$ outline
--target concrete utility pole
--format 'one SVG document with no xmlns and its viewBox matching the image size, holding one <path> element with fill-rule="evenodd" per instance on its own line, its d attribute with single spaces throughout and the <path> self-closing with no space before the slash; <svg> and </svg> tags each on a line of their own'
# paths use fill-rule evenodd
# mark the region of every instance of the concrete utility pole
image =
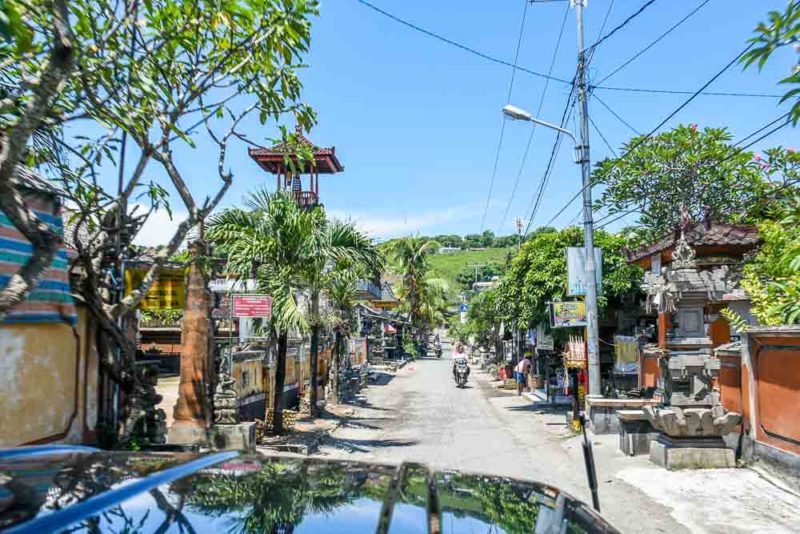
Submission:
<svg viewBox="0 0 800 534">
<path fill-rule="evenodd" d="M 584 41 L 583 11 L 585 0 L 573 0 L 577 19 L 577 35 L 578 55 L 577 82 L 580 123 L 580 163 L 582 171 L 582 186 L 584 221 L 585 263 L 585 275 L 587 286 L 585 302 L 587 318 L 588 376 L 589 395 L 601 395 L 601 378 L 599 353 L 596 270 L 593 239 L 593 224 L 589 138 L 588 110 L 586 80 L 586 53 Z"/>
<path fill-rule="evenodd" d="M 521 249 L 522 237 L 522 231 L 524 224 L 524 220 L 521 218 L 517 218 L 515 221 L 518 237 L 518 253 Z"/>
</svg>

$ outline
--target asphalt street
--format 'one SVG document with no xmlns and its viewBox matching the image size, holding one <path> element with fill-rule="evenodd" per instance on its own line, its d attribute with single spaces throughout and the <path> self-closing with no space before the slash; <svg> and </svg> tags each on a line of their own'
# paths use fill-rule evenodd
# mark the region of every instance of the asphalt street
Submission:
<svg viewBox="0 0 800 534">
<path fill-rule="evenodd" d="M 591 502 L 586 480 L 580 439 L 567 428 L 565 411 L 540 406 L 514 393 L 499 390 L 488 375 L 473 369 L 467 388 L 457 389 L 453 380 L 449 346 L 445 346 L 445 357 L 416 360 L 394 374 L 384 373 L 366 391 L 366 401 L 357 406 L 352 417 L 326 439 L 319 452 L 321 456 L 399 463 L 403 461 L 421 462 L 436 467 L 534 480 L 557 486 L 587 502 Z M 777 488 L 748 469 L 668 472 L 651 464 L 647 457 L 626 457 L 617 449 L 617 436 L 597 436 L 592 438 L 598 470 L 600 500 L 603 515 L 622 532 L 792 532 L 800 522 L 800 498 Z"/>
</svg>

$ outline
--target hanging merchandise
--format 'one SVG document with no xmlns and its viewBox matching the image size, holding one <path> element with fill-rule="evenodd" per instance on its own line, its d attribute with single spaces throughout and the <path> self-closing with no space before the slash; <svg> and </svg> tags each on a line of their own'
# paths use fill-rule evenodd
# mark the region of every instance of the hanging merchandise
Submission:
<svg viewBox="0 0 800 534">
<path fill-rule="evenodd" d="M 582 368 L 586 367 L 587 361 L 586 348 L 585 343 L 582 337 L 575 335 L 570 335 L 564 355 L 564 366 L 570 368 Z"/>
<path fill-rule="evenodd" d="M 615 360 L 614 367 L 614 372 L 620 374 L 638 374 L 639 348 L 638 338 L 634 336 L 618 336 L 614 337 Z"/>
</svg>

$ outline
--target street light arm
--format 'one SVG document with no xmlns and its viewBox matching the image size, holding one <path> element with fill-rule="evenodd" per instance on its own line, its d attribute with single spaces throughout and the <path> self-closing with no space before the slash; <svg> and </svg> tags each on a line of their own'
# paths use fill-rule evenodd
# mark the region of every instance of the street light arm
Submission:
<svg viewBox="0 0 800 534">
<path fill-rule="evenodd" d="M 576 138 L 573 133 L 554 124 L 543 121 L 538 119 L 534 117 L 529 117 L 529 121 L 540 125 L 557 131 L 562 133 L 570 137 L 576 147 L 578 146 L 578 142 Z"/>
<path fill-rule="evenodd" d="M 573 133 L 561 127 L 533 117 L 529 112 L 525 110 L 509 104 L 503 107 L 502 111 L 505 116 L 513 120 L 520 120 L 529 121 L 557 131 L 570 137 L 577 148 L 579 145 Z"/>
</svg>

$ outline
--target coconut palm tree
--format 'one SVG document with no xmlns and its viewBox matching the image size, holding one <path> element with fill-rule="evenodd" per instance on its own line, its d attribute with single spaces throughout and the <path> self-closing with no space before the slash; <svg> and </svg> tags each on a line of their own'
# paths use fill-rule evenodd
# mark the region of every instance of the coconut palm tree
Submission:
<svg viewBox="0 0 800 534">
<path fill-rule="evenodd" d="M 309 313 L 311 336 L 310 360 L 311 388 L 310 408 L 312 418 L 318 415 L 317 397 L 318 381 L 317 373 L 319 352 L 319 333 L 323 323 L 320 313 L 320 298 L 322 293 L 327 291 L 334 279 L 333 273 L 343 268 L 360 271 L 371 277 L 375 273 L 379 273 L 383 265 L 382 256 L 367 235 L 357 229 L 353 222 L 330 221 L 326 218 L 322 208 L 318 208 L 309 214 L 314 220 L 313 230 L 308 247 L 309 257 L 302 274 L 309 294 Z"/>
<path fill-rule="evenodd" d="M 402 280 L 400 295 L 407 303 L 410 321 L 412 325 L 419 326 L 421 316 L 420 311 L 425 290 L 425 280 L 430 267 L 428 258 L 438 247 L 438 242 L 426 238 L 409 236 L 392 241 L 388 247 L 388 251 L 397 263 Z"/>
<path fill-rule="evenodd" d="M 297 295 L 305 286 L 304 271 L 307 267 L 315 223 L 314 218 L 309 212 L 299 207 L 291 195 L 284 192 L 271 194 L 264 189 L 259 189 L 249 195 L 244 204 L 246 209 L 234 208 L 226 210 L 212 217 L 206 233 L 208 240 L 218 245 L 218 250 L 226 254 L 228 261 L 228 270 L 243 278 L 247 278 L 255 274 L 259 290 L 272 296 L 272 315 L 269 327 L 277 341 L 277 356 L 275 375 L 273 424 L 275 433 L 283 433 L 283 392 L 285 379 L 287 347 L 289 333 L 296 330 L 308 331 L 308 323 L 298 304 Z"/>
</svg>

